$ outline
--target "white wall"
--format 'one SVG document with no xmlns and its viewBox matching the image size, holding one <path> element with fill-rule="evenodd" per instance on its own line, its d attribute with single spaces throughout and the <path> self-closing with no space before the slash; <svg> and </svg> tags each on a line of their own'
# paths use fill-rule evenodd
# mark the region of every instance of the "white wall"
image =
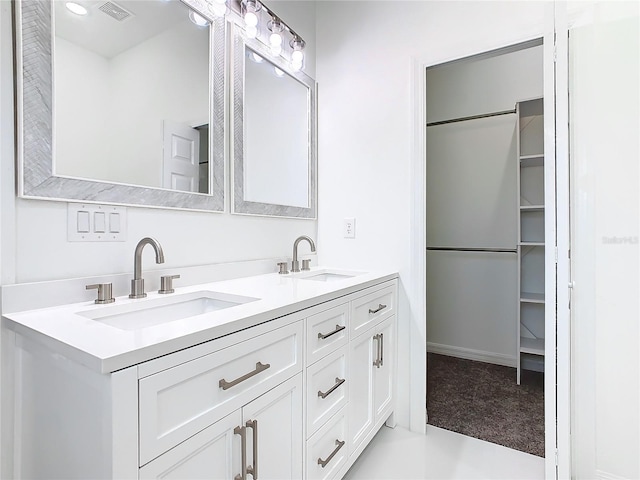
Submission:
<svg viewBox="0 0 640 480">
<path fill-rule="evenodd" d="M 275 257 L 290 256 L 293 242 L 297 236 L 304 234 L 316 238 L 317 222 L 312 220 L 280 219 L 155 209 L 127 208 L 129 232 L 127 241 L 110 243 L 67 243 L 67 203 L 19 199 L 15 198 L 14 175 L 13 137 L 8 126 L 13 124 L 14 113 L 11 104 L 13 92 L 11 55 L 4 55 L 4 47 L 11 44 L 11 10 L 9 2 L 0 2 L 0 22 L 10 27 L 1 29 L 3 52 L 0 62 L 3 81 L 0 85 L 3 101 L 0 116 L 3 127 L 0 148 L 0 166 L 2 221 L 1 226 L 1 284 L 8 284 L 130 272 L 133 268 L 133 252 L 136 244 L 144 236 L 155 236 L 164 248 L 166 262 L 161 268 L 167 268 Z M 307 53 L 307 72 L 314 70 L 315 62 L 315 27 L 309 28 L 308 18 L 313 18 L 314 7 L 312 3 L 290 5 L 296 16 L 305 12 L 306 21 L 298 28 L 310 47 Z M 150 251 L 145 253 L 144 270 L 157 269 Z M 288 20 L 287 1 L 278 10 Z"/>
<path fill-rule="evenodd" d="M 640 6 L 637 2 L 597 2 L 583 5 L 575 20 L 569 36 L 570 146 L 572 169 L 572 278 L 575 283 L 572 299 L 572 341 L 574 474 L 579 478 L 611 479 L 640 477 L 640 359 L 637 349 L 640 344 L 639 268 L 640 202 L 640 147 L 638 136 L 640 129 Z"/>
<path fill-rule="evenodd" d="M 412 229 L 420 220 L 412 218 L 414 195 L 419 196 L 421 192 L 412 192 L 414 161 L 423 162 L 415 139 L 422 134 L 413 122 L 419 109 L 413 83 L 422 81 L 419 64 L 433 65 L 541 36 L 544 30 L 545 2 L 458 2 L 434 1 L 400 2 L 327 1 L 317 3 L 317 77 L 319 84 L 319 242 L 323 245 L 319 256 L 322 262 L 353 268 L 370 268 L 373 264 L 396 269 L 401 273 L 399 315 L 399 423 L 420 430 L 424 428 L 426 346 L 423 292 L 420 285 L 419 267 L 411 249 L 413 242 L 419 242 L 419 232 Z M 356 240 L 342 239 L 342 221 L 344 217 L 356 217 Z"/>
</svg>

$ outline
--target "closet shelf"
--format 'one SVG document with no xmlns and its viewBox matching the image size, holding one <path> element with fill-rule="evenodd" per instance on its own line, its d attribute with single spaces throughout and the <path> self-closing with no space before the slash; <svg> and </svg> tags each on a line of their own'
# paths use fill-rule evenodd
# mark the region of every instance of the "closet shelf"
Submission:
<svg viewBox="0 0 640 480">
<path fill-rule="evenodd" d="M 528 246 L 535 247 L 539 246 L 544 247 L 546 243 L 542 242 L 528 242 L 524 241 L 519 243 L 522 246 Z"/>
<path fill-rule="evenodd" d="M 537 338 L 533 339 L 531 338 L 521 337 L 520 342 L 520 353 L 525 353 L 544 356 L 544 343 L 545 343 L 543 338 Z"/>
<path fill-rule="evenodd" d="M 535 155 L 523 155 L 519 157 L 521 167 L 530 167 L 543 166 L 544 160 L 544 154 L 537 154 Z"/>
<path fill-rule="evenodd" d="M 520 301 L 524 303 L 533 303 L 544 304 L 545 302 L 545 296 L 544 294 L 525 292 L 521 292 L 520 297 Z"/>
</svg>

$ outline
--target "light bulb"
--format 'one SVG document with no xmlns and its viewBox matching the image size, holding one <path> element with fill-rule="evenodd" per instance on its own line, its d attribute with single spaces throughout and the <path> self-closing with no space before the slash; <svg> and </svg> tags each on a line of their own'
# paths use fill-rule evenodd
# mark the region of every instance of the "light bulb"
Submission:
<svg viewBox="0 0 640 480">
<path fill-rule="evenodd" d="M 300 71 L 302 68 L 302 62 L 298 62 L 292 61 L 291 63 L 291 67 L 293 71 Z"/>
<path fill-rule="evenodd" d="M 87 9 L 83 6 L 77 3 L 73 2 L 67 2 L 65 5 L 68 10 L 77 15 L 83 16 L 88 14 L 86 13 L 88 13 Z"/>
<path fill-rule="evenodd" d="M 285 76 L 283 75 L 286 73 L 277 67 L 274 67 L 275 74 L 279 77 Z"/>
<path fill-rule="evenodd" d="M 291 55 L 291 58 L 292 62 L 297 63 L 302 63 L 304 56 L 303 52 L 300 50 L 294 50 Z"/>
<path fill-rule="evenodd" d="M 278 33 L 272 33 L 269 38 L 269 42 L 272 47 L 281 47 L 282 41 L 282 36 Z"/>
<path fill-rule="evenodd" d="M 258 30 L 256 26 L 246 26 L 245 29 L 245 34 L 247 38 L 252 38 L 250 39 L 256 38 L 258 34 Z"/>
<path fill-rule="evenodd" d="M 200 27 L 203 27 L 209 25 L 209 21 L 194 11 L 192 9 L 189 13 L 189 17 L 192 22 L 196 25 Z"/>
<path fill-rule="evenodd" d="M 259 55 L 256 53 L 252 52 L 251 55 L 252 60 L 257 63 L 261 63 L 263 62 L 263 58 Z"/>
<path fill-rule="evenodd" d="M 258 23 L 258 18 L 255 12 L 251 11 L 247 11 L 244 17 L 245 25 L 248 27 L 256 27 Z"/>
</svg>

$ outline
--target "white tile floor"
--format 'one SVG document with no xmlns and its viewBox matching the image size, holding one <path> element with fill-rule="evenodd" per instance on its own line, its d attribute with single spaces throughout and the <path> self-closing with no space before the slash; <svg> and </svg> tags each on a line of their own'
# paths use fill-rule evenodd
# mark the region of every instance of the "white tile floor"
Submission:
<svg viewBox="0 0 640 480">
<path fill-rule="evenodd" d="M 428 425 L 426 435 L 416 434 L 399 427 L 392 429 L 386 427 L 382 428 L 344 478 L 346 480 L 401 480 L 424 479 L 507 479 L 511 480 L 520 479 L 540 480 L 544 478 L 544 459 L 539 457 Z"/>
</svg>

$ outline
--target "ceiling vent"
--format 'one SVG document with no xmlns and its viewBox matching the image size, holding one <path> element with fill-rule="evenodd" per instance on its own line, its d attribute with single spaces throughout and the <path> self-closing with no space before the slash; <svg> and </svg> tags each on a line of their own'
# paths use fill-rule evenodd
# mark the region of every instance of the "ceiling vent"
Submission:
<svg viewBox="0 0 640 480">
<path fill-rule="evenodd" d="M 133 14 L 122 7 L 113 2 L 109 1 L 100 6 L 99 9 L 100 10 L 114 19 L 118 21 L 123 21 L 133 16 Z"/>
</svg>

